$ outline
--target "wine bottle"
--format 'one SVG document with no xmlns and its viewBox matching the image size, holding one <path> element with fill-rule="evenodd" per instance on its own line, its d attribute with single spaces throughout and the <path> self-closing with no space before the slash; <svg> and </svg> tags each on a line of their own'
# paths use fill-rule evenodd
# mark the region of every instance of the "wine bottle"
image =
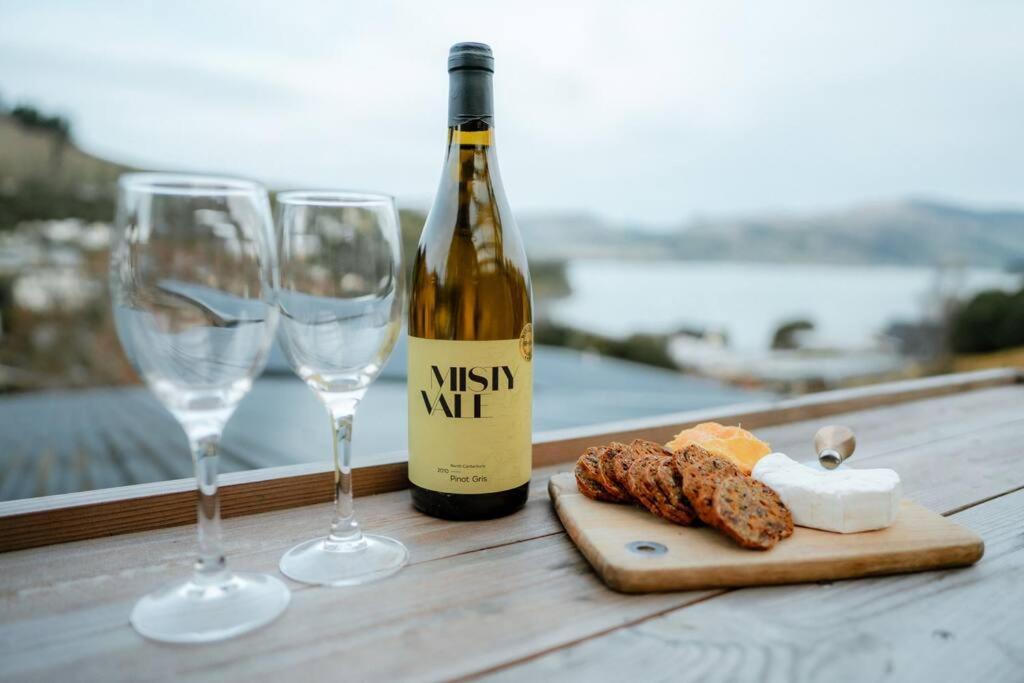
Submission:
<svg viewBox="0 0 1024 683">
<path fill-rule="evenodd" d="M 492 80 L 494 61 L 490 47 L 479 43 L 458 43 L 451 48 L 448 60 L 449 82 L 447 150 L 439 189 L 425 224 L 413 265 L 408 323 L 409 478 L 414 507 L 431 516 L 461 520 L 493 518 L 514 512 L 526 503 L 532 462 L 532 293 L 525 252 L 502 187 L 494 145 Z"/>
</svg>

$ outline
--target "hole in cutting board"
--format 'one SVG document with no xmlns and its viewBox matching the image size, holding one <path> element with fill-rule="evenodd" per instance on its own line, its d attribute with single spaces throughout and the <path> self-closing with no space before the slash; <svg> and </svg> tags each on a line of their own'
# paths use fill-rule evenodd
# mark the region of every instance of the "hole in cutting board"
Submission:
<svg viewBox="0 0 1024 683">
<path fill-rule="evenodd" d="M 626 549 L 634 554 L 655 556 L 667 553 L 668 549 L 665 545 L 651 541 L 634 541 L 626 544 Z"/>
</svg>

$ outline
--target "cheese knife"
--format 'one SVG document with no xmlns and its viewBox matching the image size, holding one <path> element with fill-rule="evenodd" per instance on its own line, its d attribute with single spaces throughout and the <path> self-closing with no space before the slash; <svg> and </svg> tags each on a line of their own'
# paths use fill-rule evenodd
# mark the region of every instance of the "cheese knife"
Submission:
<svg viewBox="0 0 1024 683">
<path fill-rule="evenodd" d="M 856 438 L 851 428 L 839 425 L 828 425 L 818 430 L 814 437 L 814 446 L 820 465 L 827 470 L 834 470 L 852 455 L 856 446 Z"/>
</svg>

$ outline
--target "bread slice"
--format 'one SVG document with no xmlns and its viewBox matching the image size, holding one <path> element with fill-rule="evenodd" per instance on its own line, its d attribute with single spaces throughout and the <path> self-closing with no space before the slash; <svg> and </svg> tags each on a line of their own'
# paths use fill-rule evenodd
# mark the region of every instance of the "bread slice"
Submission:
<svg viewBox="0 0 1024 683">
<path fill-rule="evenodd" d="M 711 511 L 712 525 L 745 548 L 764 550 L 770 549 L 782 539 L 792 534 L 793 524 L 791 513 L 774 491 L 757 480 L 744 476 L 729 476 L 719 481 L 714 491 Z"/>
<path fill-rule="evenodd" d="M 683 478 L 670 459 L 664 459 L 658 466 L 655 479 L 660 491 L 656 497 L 659 504 L 659 516 L 681 525 L 688 526 L 699 523 L 699 519 L 682 490 Z"/>
<path fill-rule="evenodd" d="M 665 458 L 673 457 L 673 452 L 667 449 L 660 444 L 655 442 L 641 439 L 636 439 L 629 445 L 636 457 L 647 455 L 656 455 Z"/>
<path fill-rule="evenodd" d="M 630 467 L 627 478 L 627 483 L 630 493 L 639 505 L 652 512 L 656 505 L 652 495 L 651 487 L 654 483 L 654 473 L 661 459 L 659 455 L 647 454 L 635 458 Z"/>
<path fill-rule="evenodd" d="M 629 469 L 636 457 L 636 453 L 628 445 L 618 442 L 613 442 L 608 446 L 613 452 L 610 464 L 610 471 L 607 472 L 607 476 L 622 488 L 625 492 L 629 493 L 628 480 L 628 473 Z"/>
<path fill-rule="evenodd" d="M 628 447 L 618 443 L 613 443 L 609 445 L 597 447 L 596 452 L 599 479 L 606 493 L 619 503 L 631 503 L 634 499 L 626 488 L 624 483 L 619 482 L 616 471 L 622 467 L 617 465 L 617 461 L 627 457 L 630 463 L 633 455 L 625 456 L 623 451 L 628 451 Z"/>
<path fill-rule="evenodd" d="M 666 467 L 671 471 L 672 453 L 657 443 L 638 439 L 631 443 L 629 449 L 634 455 L 633 464 L 629 472 L 630 491 L 638 503 L 656 516 L 676 524 L 691 525 L 696 521 L 696 516 L 691 507 L 686 503 L 680 488 L 681 480 L 677 483 L 670 475 L 663 485 L 661 480 L 665 476 L 661 473 Z"/>
<path fill-rule="evenodd" d="M 584 495 L 595 500 L 609 502 L 616 502 L 616 499 L 605 490 L 600 480 L 596 448 L 588 448 L 578 459 L 574 471 L 578 490 Z"/>
<path fill-rule="evenodd" d="M 575 472 L 578 488 L 582 494 L 595 500 L 616 503 L 634 502 L 659 517 L 673 523 L 687 526 L 703 522 L 724 533 L 745 548 L 767 550 L 793 533 L 792 515 L 775 492 L 764 484 L 743 474 L 734 463 L 694 445 L 674 454 L 657 443 L 636 439 L 628 446 L 618 443 L 586 449 L 576 463 Z"/>
<path fill-rule="evenodd" d="M 714 494 L 718 482 L 727 477 L 734 476 L 742 476 L 740 470 L 730 461 L 710 453 L 696 445 L 692 445 L 674 455 L 672 463 L 682 476 L 682 491 L 699 518 L 705 523 L 711 525 L 713 519 L 712 506 Z"/>
</svg>

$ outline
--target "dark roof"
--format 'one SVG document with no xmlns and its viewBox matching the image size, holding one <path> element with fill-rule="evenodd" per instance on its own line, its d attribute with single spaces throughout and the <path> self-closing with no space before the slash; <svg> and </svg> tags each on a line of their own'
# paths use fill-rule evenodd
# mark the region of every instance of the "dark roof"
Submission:
<svg viewBox="0 0 1024 683">
<path fill-rule="evenodd" d="M 139 386 L 13 395 L 0 398 L 0 467 L 4 473 L 0 487 L 1 500 L 187 477 L 192 472 L 184 433 L 148 390 Z M 756 393 L 670 371 L 542 345 L 535 354 L 534 429 L 538 432 L 765 398 L 766 394 Z M 328 417 L 311 391 L 293 375 L 279 352 L 275 352 L 265 375 L 258 380 L 229 423 L 223 442 L 222 471 L 330 460 L 331 448 Z M 387 366 L 360 406 L 354 432 L 356 465 L 385 461 L 406 448 L 405 344 L 400 342 Z"/>
</svg>

